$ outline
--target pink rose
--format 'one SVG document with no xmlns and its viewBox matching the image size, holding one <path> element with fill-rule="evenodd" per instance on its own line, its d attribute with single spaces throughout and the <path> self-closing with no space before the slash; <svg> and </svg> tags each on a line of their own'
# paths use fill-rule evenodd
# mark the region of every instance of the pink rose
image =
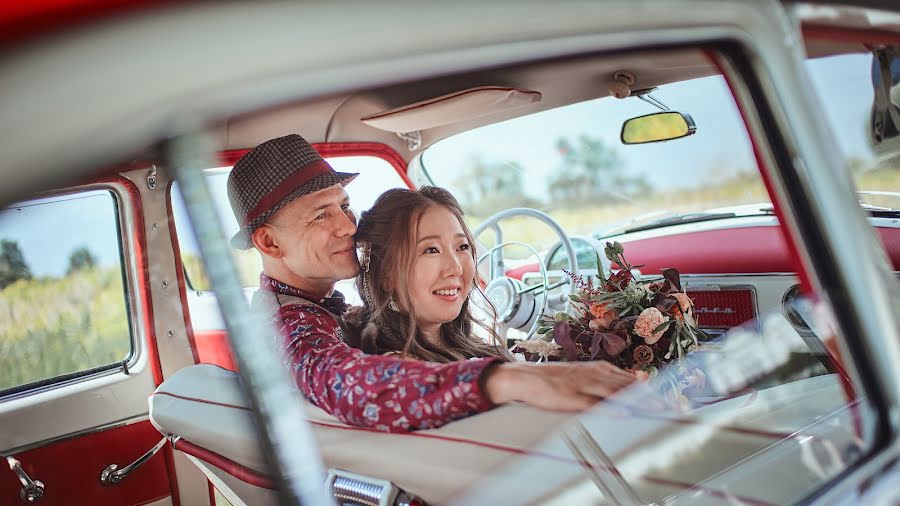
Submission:
<svg viewBox="0 0 900 506">
<path fill-rule="evenodd" d="M 655 332 L 654 334 L 654 329 L 668 320 L 668 317 L 664 316 L 657 308 L 647 308 L 642 311 L 635 322 L 634 327 L 634 332 L 639 336 L 643 338 L 646 344 L 651 345 L 656 343 L 663 336 L 663 331 Z"/>
</svg>

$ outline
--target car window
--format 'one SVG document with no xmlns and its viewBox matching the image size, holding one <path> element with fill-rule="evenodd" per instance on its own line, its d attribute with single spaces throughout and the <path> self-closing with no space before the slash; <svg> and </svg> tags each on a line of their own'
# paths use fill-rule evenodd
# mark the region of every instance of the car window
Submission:
<svg viewBox="0 0 900 506">
<path fill-rule="evenodd" d="M 709 76 L 664 86 L 652 94 L 672 109 L 690 114 L 697 124 L 697 134 L 674 141 L 624 146 L 619 139 L 624 119 L 659 111 L 635 96 L 622 100 L 607 98 L 578 103 L 482 127 L 441 140 L 422 153 L 421 162 L 433 182 L 452 191 L 464 207 L 472 228 L 499 210 L 519 206 L 536 208 L 552 216 L 570 234 L 603 237 L 658 220 L 723 209 L 744 214 L 762 214 L 759 209 L 767 207 L 768 198 L 754 158 L 752 148 L 737 109 L 722 76 Z M 504 239 L 527 242 L 544 251 L 559 239 L 551 230 L 530 219 L 512 219 L 504 227 Z M 481 238 L 490 246 L 489 235 Z"/>
<path fill-rule="evenodd" d="M 713 64 L 706 74 L 663 85 L 651 94 L 671 109 L 691 116 L 697 130 L 691 135 L 664 142 L 627 145 L 619 140 L 624 121 L 658 111 L 641 99 L 607 97 L 538 112 L 446 137 L 421 154 L 421 167 L 435 184 L 448 188 L 460 199 L 473 229 L 501 209 L 530 206 L 551 216 L 570 235 L 592 236 L 600 246 L 594 251 L 587 241 L 574 241 L 583 276 L 572 281 L 575 298 L 551 295 L 538 344 L 518 341 L 523 334 L 507 333 L 524 359 L 546 361 L 600 358 L 649 377 L 648 387 L 671 404 L 657 407 L 638 389 L 581 417 L 577 428 L 562 428 L 514 465 L 485 480 L 485 486 L 460 501 L 497 502 L 512 482 L 522 497 L 554 497 L 557 504 L 692 502 L 751 504 L 783 504 L 800 500 L 855 463 L 871 443 L 875 417 L 864 393 L 851 384 L 846 368 L 833 355 L 839 336 L 825 296 L 800 290 L 802 281 L 758 167 L 748 132 L 729 86 Z M 518 326 L 541 301 L 530 259 L 510 248 L 515 273 L 525 272 L 515 298 L 492 297 L 490 282 L 485 290 L 502 317 L 516 315 L 503 324 Z M 502 240 L 534 244 L 552 268 L 568 269 L 554 232 L 528 216 L 501 221 Z M 681 303 L 651 308 L 661 286 L 670 286 L 692 309 L 680 319 L 665 312 Z M 601 281 L 590 267 L 598 254 L 616 262 Z M 695 339 L 671 329 L 690 319 L 703 332 Z M 491 246 L 492 233 L 480 238 Z"/>
<path fill-rule="evenodd" d="M 132 353 L 132 337 L 130 333 L 119 232 L 120 228 L 116 197 L 111 191 L 95 190 L 37 199 L 21 202 L 0 210 L 0 315 L 0 395 L 32 385 L 48 383 L 98 368 L 128 360 Z"/>
<path fill-rule="evenodd" d="M 871 211 L 870 223 L 883 227 L 892 224 L 897 228 L 897 219 L 900 215 L 900 135 L 876 142 L 873 130 L 873 106 L 875 95 L 875 86 L 881 84 L 877 78 L 879 65 L 871 53 L 850 53 L 807 60 L 807 65 L 820 105 L 821 115 L 835 133 L 837 144 L 855 183 L 860 203 Z M 893 106 L 900 109 L 900 57 L 894 61 L 893 85 L 889 93 Z M 885 209 L 898 211 L 894 214 L 877 212 Z"/>
<path fill-rule="evenodd" d="M 328 161 L 338 172 L 356 172 L 360 174 L 354 181 L 345 187 L 350 199 L 352 208 L 358 216 L 373 205 L 378 196 L 385 191 L 392 188 L 407 188 L 406 184 L 393 166 L 383 159 L 371 156 L 328 157 Z M 196 291 L 209 290 L 209 282 L 200 259 L 198 246 L 176 181 L 172 188 L 173 211 L 182 258 L 189 287 Z M 215 200 L 215 205 L 227 233 L 229 238 L 239 229 L 229 203 L 226 189 L 229 166 L 208 170 L 208 181 Z M 257 287 L 262 266 L 258 253 L 253 249 L 244 251 L 234 250 L 242 285 L 246 287 Z M 350 298 L 357 300 L 351 292 L 356 291 L 351 283 L 343 283 L 339 289 Z"/>
</svg>

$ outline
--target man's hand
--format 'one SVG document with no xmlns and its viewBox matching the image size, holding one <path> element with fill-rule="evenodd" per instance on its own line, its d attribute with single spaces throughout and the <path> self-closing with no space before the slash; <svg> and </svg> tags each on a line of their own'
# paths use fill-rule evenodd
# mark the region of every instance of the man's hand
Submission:
<svg viewBox="0 0 900 506">
<path fill-rule="evenodd" d="M 593 361 L 591 362 L 534 364 L 512 363 L 504 363 L 488 370 L 482 384 L 485 393 L 494 404 L 502 404 L 513 401 L 521 401 L 533 406 L 549 410 L 564 411 L 580 411 L 590 408 L 600 400 L 633 383 L 636 379 L 633 375 L 605 361 Z"/>
</svg>

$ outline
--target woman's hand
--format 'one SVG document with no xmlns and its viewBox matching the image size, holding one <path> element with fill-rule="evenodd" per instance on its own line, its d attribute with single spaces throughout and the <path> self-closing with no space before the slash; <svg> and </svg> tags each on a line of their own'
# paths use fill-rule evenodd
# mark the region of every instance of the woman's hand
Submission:
<svg viewBox="0 0 900 506">
<path fill-rule="evenodd" d="M 560 411 L 580 411 L 590 408 L 600 400 L 633 383 L 637 379 L 633 375 L 605 361 L 594 361 L 590 362 L 533 364 L 506 363 L 493 367 L 487 371 L 482 383 L 484 391 L 493 404 L 502 404 L 513 401 L 521 401 L 539 408 Z"/>
</svg>

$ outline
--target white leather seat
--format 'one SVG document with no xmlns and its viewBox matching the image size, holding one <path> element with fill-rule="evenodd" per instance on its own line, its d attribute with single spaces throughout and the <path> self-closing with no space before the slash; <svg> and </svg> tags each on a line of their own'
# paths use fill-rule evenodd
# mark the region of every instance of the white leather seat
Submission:
<svg viewBox="0 0 900 506">
<path fill-rule="evenodd" d="M 522 405 L 508 405 L 434 429 L 402 434 L 390 434 L 344 425 L 315 406 L 307 405 L 308 421 L 312 424 L 326 467 L 347 470 L 368 477 L 387 480 L 431 503 L 442 504 L 462 498 L 463 503 L 504 502 L 522 503 L 536 497 L 551 497 L 588 480 L 581 463 L 557 434 L 575 420 L 571 415 L 542 411 Z M 661 478 L 701 483 L 727 462 L 739 462 L 806 426 L 830 404 L 842 405 L 840 386 L 832 375 L 795 382 L 699 408 L 684 418 L 673 413 L 639 417 L 616 414 L 616 403 L 601 406 L 580 418 L 581 425 L 592 434 L 641 496 L 661 500 L 682 490 L 678 487 L 658 485 Z M 238 374 L 213 365 L 198 365 L 184 368 L 165 381 L 150 398 L 150 420 L 164 434 L 181 436 L 175 448 L 186 453 L 233 504 L 267 505 L 277 502 L 257 444 L 251 414 L 241 392 Z M 781 456 L 768 474 L 803 471 L 802 456 L 795 445 L 776 445 Z M 710 460 L 710 453 L 689 446 L 696 455 L 683 454 L 682 438 L 699 429 L 718 458 Z M 815 430 L 819 437 L 840 448 L 849 442 L 850 430 L 827 427 Z M 748 462 L 729 473 L 753 476 L 762 469 Z M 784 483 L 770 491 L 773 498 L 789 498 L 792 487 Z M 731 479 L 721 484 L 723 491 L 735 487 Z M 472 488 L 483 477 L 491 477 L 483 487 Z M 501 466 L 506 468 L 503 479 L 495 473 Z M 751 486 L 742 492 L 751 498 L 754 494 Z M 517 490 L 517 498 L 508 497 L 509 490 Z M 684 461 L 693 461 L 686 475 Z M 719 484 L 714 480 L 705 483 L 718 489 Z M 739 421 L 734 431 L 727 426 Z"/>
<path fill-rule="evenodd" d="M 572 417 L 566 414 L 546 412 L 520 405 L 509 405 L 435 429 L 402 434 L 393 434 L 345 425 L 315 406 L 306 404 L 307 414 L 322 452 L 326 467 L 346 470 L 366 476 L 388 480 L 431 503 L 444 503 L 462 492 L 493 469 L 527 453 L 527 449 Z M 239 374 L 211 364 L 201 364 L 182 369 L 163 382 L 150 398 L 150 420 L 162 434 L 180 436 L 175 448 L 186 453 L 233 504 L 274 504 L 276 500 L 257 441 L 251 413 L 242 393 Z"/>
</svg>

